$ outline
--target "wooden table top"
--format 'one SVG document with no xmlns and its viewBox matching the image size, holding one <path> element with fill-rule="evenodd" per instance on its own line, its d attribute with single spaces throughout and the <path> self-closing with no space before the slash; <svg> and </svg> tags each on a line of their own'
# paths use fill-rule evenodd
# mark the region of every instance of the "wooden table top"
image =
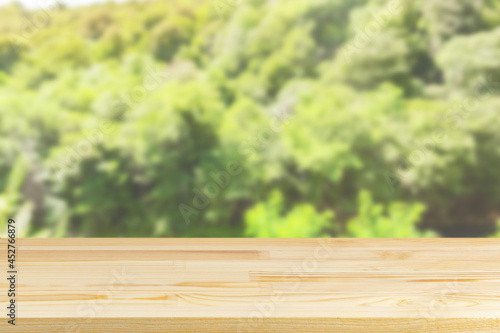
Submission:
<svg viewBox="0 0 500 333">
<path fill-rule="evenodd" d="M 500 239 L 208 239 L 69 238 L 65 239 L 16 239 L 16 295 L 17 317 L 15 326 L 7 324 L 8 282 L 4 277 L 0 282 L 0 298 L 3 318 L 0 324 L 0 332 L 309 332 L 500 332 Z M 7 276 L 7 239 L 1 239 L 0 243 L 5 260 L 2 268 Z"/>
</svg>

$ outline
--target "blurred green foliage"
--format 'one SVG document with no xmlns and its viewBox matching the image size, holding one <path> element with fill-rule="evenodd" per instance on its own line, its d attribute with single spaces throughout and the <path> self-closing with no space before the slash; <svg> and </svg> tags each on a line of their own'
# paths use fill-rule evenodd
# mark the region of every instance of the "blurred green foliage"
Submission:
<svg viewBox="0 0 500 333">
<path fill-rule="evenodd" d="M 497 234 L 500 211 L 500 116 L 500 4 L 493 0 L 413 0 L 298 0 L 293 2 L 256 0 L 240 1 L 177 0 L 112 3 L 76 8 L 55 7 L 31 12 L 15 4 L 0 9 L 0 228 L 4 231 L 8 216 L 23 220 L 23 235 L 59 237 L 67 236 L 274 237 L 387 237 L 484 236 Z M 189 207 L 189 222 L 178 208 L 181 203 Z M 243 171 L 230 173 L 237 164 Z"/>
<path fill-rule="evenodd" d="M 318 213 L 311 204 L 300 204 L 295 206 L 288 212 L 286 216 L 283 216 L 283 195 L 276 191 L 271 193 L 269 200 L 258 204 L 246 213 L 246 236 L 267 238 L 272 237 L 302 237 L 306 235 L 309 237 L 321 237 L 323 229 L 329 226 L 334 213 L 328 212 Z"/>
<path fill-rule="evenodd" d="M 359 196 L 359 211 L 357 216 L 347 222 L 347 237 L 376 237 L 407 238 L 430 237 L 436 236 L 433 232 L 429 231 L 424 232 L 418 231 L 415 227 L 415 223 L 419 221 L 421 215 L 425 208 L 422 204 L 408 204 L 400 202 L 391 202 L 388 208 L 384 209 L 382 205 L 374 203 L 369 192 L 363 190 Z"/>
</svg>

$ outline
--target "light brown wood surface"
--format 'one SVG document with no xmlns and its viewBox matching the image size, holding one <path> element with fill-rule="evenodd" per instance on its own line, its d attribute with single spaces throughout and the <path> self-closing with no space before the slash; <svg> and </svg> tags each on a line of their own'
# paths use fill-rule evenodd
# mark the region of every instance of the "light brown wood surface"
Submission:
<svg viewBox="0 0 500 333">
<path fill-rule="evenodd" d="M 16 326 L 7 324 L 6 310 L 8 285 L 4 277 L 0 283 L 0 298 L 3 318 L 0 323 L 0 332 L 432 332 L 500 332 L 500 239 L 326 239 L 17 239 L 17 313 Z M 0 266 L 7 275 L 7 242 L 3 238 L 0 242 L 4 255 Z"/>
</svg>

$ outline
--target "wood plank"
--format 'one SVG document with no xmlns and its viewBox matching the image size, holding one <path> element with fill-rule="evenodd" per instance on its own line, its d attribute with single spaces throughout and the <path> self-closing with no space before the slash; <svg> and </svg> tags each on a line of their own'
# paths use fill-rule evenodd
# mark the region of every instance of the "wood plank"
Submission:
<svg viewBox="0 0 500 333">
<path fill-rule="evenodd" d="M 0 283 L 0 300 L 3 311 L 0 332 L 332 332 L 500 332 L 500 239 L 124 239 L 17 239 L 16 244 L 17 265 L 16 326 L 8 325 L 6 315 L 8 282 L 4 278 Z M 2 238 L 0 245 L 7 254 L 7 242 Z M 7 272 L 6 254 L 3 269 Z"/>
</svg>

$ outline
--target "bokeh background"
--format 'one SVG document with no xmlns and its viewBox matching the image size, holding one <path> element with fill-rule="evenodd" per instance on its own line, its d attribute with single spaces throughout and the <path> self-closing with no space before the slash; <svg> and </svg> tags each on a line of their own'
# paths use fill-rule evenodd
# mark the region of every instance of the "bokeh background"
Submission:
<svg viewBox="0 0 500 333">
<path fill-rule="evenodd" d="M 45 0 L 10 4 L 3 0 L 0 15 L 0 230 L 6 230 L 7 218 L 16 218 L 20 237 L 500 237 L 500 2 L 495 0 L 207 0 L 107 2 Z"/>
</svg>

